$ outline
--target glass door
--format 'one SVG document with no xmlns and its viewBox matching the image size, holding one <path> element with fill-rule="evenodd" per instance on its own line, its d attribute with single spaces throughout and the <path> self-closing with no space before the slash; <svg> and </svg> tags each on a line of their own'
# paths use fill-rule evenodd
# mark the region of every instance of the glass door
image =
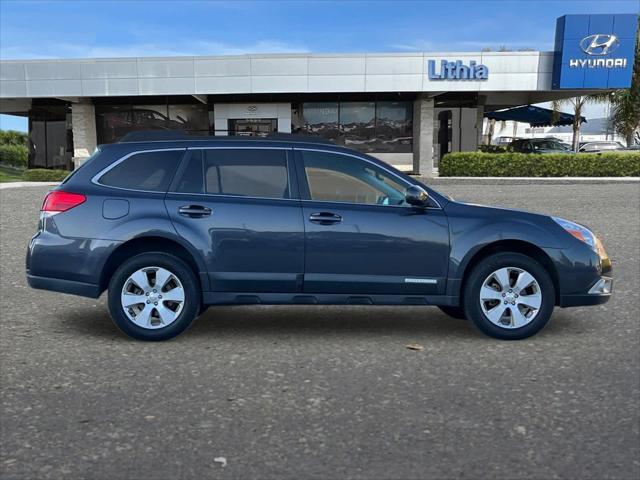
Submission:
<svg viewBox="0 0 640 480">
<path fill-rule="evenodd" d="M 266 136 L 271 133 L 277 132 L 277 119 L 273 118 L 256 118 L 254 119 L 232 119 L 228 120 L 228 129 L 229 135 L 240 136 Z"/>
</svg>

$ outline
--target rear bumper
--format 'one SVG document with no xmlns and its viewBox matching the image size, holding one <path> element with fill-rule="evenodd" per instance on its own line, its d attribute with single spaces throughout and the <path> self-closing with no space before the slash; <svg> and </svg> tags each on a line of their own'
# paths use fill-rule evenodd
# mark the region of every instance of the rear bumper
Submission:
<svg viewBox="0 0 640 480">
<path fill-rule="evenodd" d="M 27 274 L 27 282 L 31 288 L 46 290 L 75 295 L 93 298 L 98 298 L 101 292 L 99 286 L 93 284 L 55 278 L 38 276 Z"/>
</svg>

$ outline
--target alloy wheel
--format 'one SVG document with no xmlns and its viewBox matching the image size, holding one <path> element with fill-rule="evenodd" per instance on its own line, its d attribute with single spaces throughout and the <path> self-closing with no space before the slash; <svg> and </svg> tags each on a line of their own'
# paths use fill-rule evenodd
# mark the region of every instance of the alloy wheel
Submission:
<svg viewBox="0 0 640 480">
<path fill-rule="evenodd" d="M 185 290 L 177 276 L 165 268 L 151 266 L 137 270 L 128 277 L 123 286 L 121 294 L 121 305 L 128 318 L 137 326 L 147 329 L 156 329 L 165 327 L 173 323 L 179 316 L 183 308 L 185 300 Z"/>
<path fill-rule="evenodd" d="M 521 328 L 534 320 L 540 310 L 542 303 L 542 291 L 536 278 L 524 269 L 515 267 L 505 267 L 494 271 L 485 279 L 480 289 L 479 299 L 482 310 L 487 319 L 500 328 L 510 329 Z"/>
</svg>

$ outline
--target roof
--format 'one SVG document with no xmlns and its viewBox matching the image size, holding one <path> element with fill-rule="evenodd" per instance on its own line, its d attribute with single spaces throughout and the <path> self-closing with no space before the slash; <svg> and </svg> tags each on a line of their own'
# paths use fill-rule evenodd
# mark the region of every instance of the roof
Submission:
<svg viewBox="0 0 640 480">
<path fill-rule="evenodd" d="M 527 123 L 534 127 L 565 125 L 572 125 L 574 120 L 574 115 L 562 112 L 557 113 L 557 118 L 554 119 L 554 111 L 550 109 L 529 105 L 504 110 L 486 113 L 484 116 L 487 118 L 502 121 L 513 121 Z M 585 117 L 581 116 L 580 123 L 584 123 L 587 121 Z"/>
<path fill-rule="evenodd" d="M 206 141 L 231 142 L 248 141 L 270 141 L 330 145 L 336 145 L 329 140 L 321 137 L 300 134 L 278 133 L 273 133 L 264 137 L 256 136 L 203 136 L 191 135 L 181 130 L 147 130 L 145 131 L 133 131 L 124 136 L 118 143 L 144 143 L 166 141 Z"/>
</svg>

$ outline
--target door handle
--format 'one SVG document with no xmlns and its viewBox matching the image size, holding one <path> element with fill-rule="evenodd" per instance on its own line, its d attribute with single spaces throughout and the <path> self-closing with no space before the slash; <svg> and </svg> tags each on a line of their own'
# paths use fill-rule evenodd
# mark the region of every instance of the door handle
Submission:
<svg viewBox="0 0 640 480">
<path fill-rule="evenodd" d="M 199 205 L 188 205 L 180 207 L 178 211 L 180 215 L 187 216 L 193 218 L 198 218 L 211 215 L 212 211 L 210 208 Z"/>
<path fill-rule="evenodd" d="M 342 221 L 342 216 L 329 212 L 317 212 L 319 213 L 314 213 L 310 215 L 309 220 L 314 223 L 318 223 L 322 225 L 329 225 L 339 223 Z"/>
</svg>

